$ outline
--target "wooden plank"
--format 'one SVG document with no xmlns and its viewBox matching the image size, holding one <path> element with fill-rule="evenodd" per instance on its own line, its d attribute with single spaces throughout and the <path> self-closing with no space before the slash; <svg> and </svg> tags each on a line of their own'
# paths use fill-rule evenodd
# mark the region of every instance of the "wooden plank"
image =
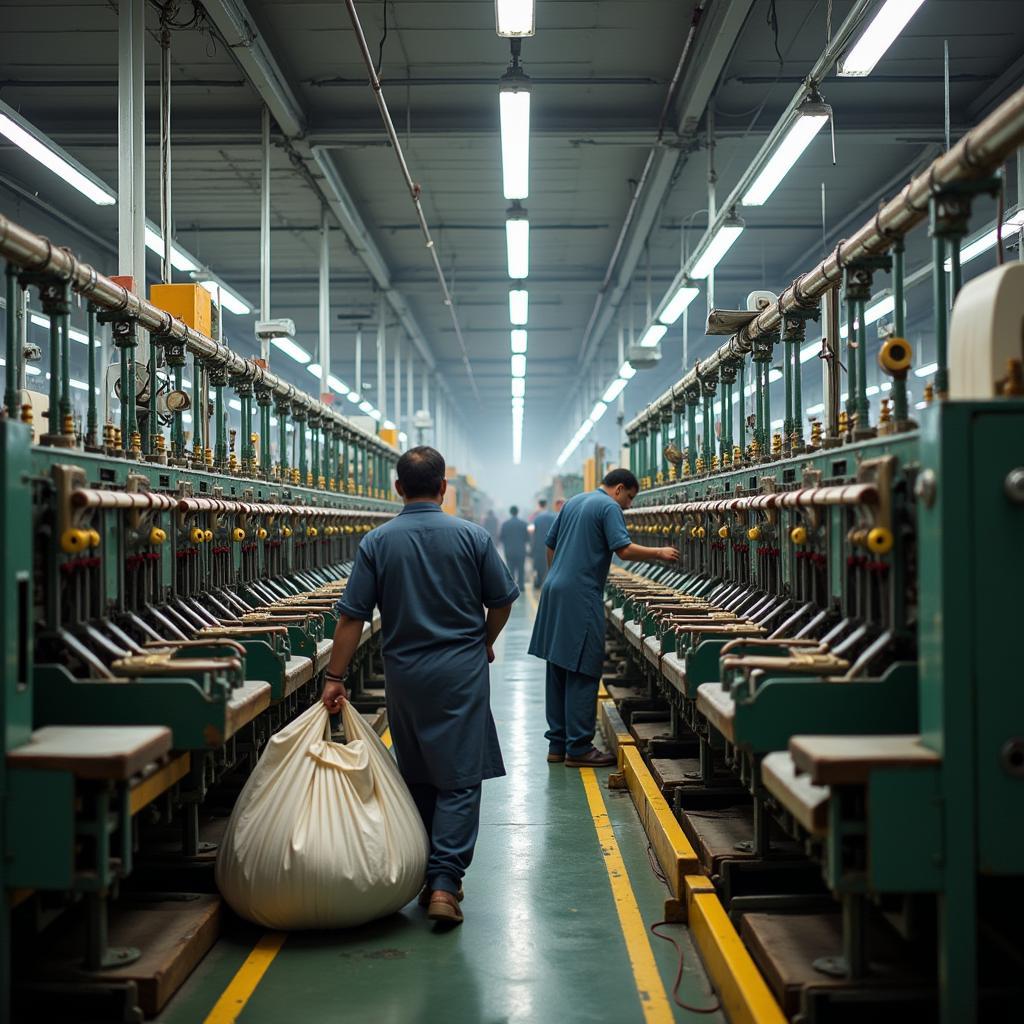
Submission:
<svg viewBox="0 0 1024 1024">
<path fill-rule="evenodd" d="M 622 760 L 624 778 L 651 845 L 665 874 L 672 895 L 677 899 L 683 899 L 683 876 L 699 871 L 697 856 L 635 747 L 625 747 Z"/>
<path fill-rule="evenodd" d="M 617 632 L 622 633 L 624 629 L 625 622 L 623 608 L 621 607 L 612 610 L 608 618 L 612 626 Z"/>
<path fill-rule="evenodd" d="M 240 687 L 235 688 L 228 702 L 226 720 L 225 740 L 229 738 L 269 707 L 271 702 L 271 686 L 268 682 L 248 681 Z"/>
<path fill-rule="evenodd" d="M 297 655 L 292 655 L 285 664 L 284 687 L 284 695 L 287 696 L 307 683 L 313 678 L 313 661 L 309 658 Z"/>
<path fill-rule="evenodd" d="M 315 667 L 315 673 L 322 671 L 326 666 L 329 660 L 333 647 L 333 636 L 318 642 L 314 661 Z"/>
<path fill-rule="evenodd" d="M 642 652 L 645 659 L 655 667 L 660 667 L 661 657 L 661 640 L 655 636 L 648 636 L 643 639 L 642 648 Z"/>
<path fill-rule="evenodd" d="M 699 758 L 651 758 L 650 763 L 652 774 L 662 791 L 686 785 L 702 784 L 699 775 Z"/>
<path fill-rule="evenodd" d="M 635 740 L 637 745 L 642 752 L 646 752 L 651 740 L 671 738 L 671 724 L 669 718 L 658 721 L 648 722 L 631 722 L 629 730 Z"/>
<path fill-rule="evenodd" d="M 685 694 L 686 690 L 685 682 L 686 678 L 685 662 L 677 656 L 676 652 L 669 652 L 662 655 L 660 666 L 662 675 L 672 686 L 680 692 Z"/>
<path fill-rule="evenodd" d="M 734 726 L 735 706 L 731 694 L 723 688 L 720 683 L 705 683 L 698 686 L 697 699 L 697 709 L 720 734 L 730 741 L 734 741 Z"/>
<path fill-rule="evenodd" d="M 625 725 L 613 701 L 609 699 L 598 701 L 598 720 L 601 733 L 610 751 L 616 755 L 619 768 L 621 771 L 623 759 L 623 751 L 626 746 L 631 747 L 635 745 L 635 740 Z"/>
<path fill-rule="evenodd" d="M 633 646 L 639 649 L 642 641 L 642 628 L 640 624 L 635 622 L 625 622 L 624 633 L 628 642 Z"/>
<path fill-rule="evenodd" d="M 156 799 L 183 778 L 189 771 L 191 754 L 186 752 L 165 763 L 155 766 L 130 788 L 130 812 L 133 816 Z"/>
<path fill-rule="evenodd" d="M 942 760 L 937 753 L 924 746 L 918 735 L 815 736 L 792 736 L 789 746 L 796 768 L 808 774 L 811 782 L 822 785 L 861 785 L 866 783 L 872 769 L 885 768 L 914 767 L 939 764 Z"/>
<path fill-rule="evenodd" d="M 615 683 L 607 682 L 606 686 L 609 696 L 617 703 L 629 699 L 640 699 L 645 700 L 649 698 L 649 692 L 645 687 L 621 685 Z"/>
<path fill-rule="evenodd" d="M 791 755 L 786 751 L 778 751 L 767 755 L 761 763 L 761 779 L 765 788 L 794 818 L 807 832 L 816 837 L 824 837 L 828 830 L 828 808 L 830 796 L 830 788 L 812 783 L 808 775 L 797 772 Z"/>
<path fill-rule="evenodd" d="M 157 726 L 65 726 L 46 726 L 34 732 L 27 743 L 7 753 L 7 764 L 14 767 L 36 770 L 66 771 L 81 779 L 127 780 L 167 754 L 171 748 L 172 734 L 168 728 Z"/>
</svg>

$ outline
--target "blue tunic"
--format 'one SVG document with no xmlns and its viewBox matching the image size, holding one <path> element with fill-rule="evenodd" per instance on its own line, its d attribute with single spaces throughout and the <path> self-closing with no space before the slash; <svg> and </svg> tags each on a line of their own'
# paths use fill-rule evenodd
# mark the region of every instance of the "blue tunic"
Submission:
<svg viewBox="0 0 1024 1024">
<path fill-rule="evenodd" d="M 544 510 L 537 513 L 533 520 L 532 550 L 531 555 L 535 563 L 546 558 L 546 539 L 551 528 L 555 521 L 555 517 L 552 512 Z"/>
<path fill-rule="evenodd" d="M 448 515 L 430 501 L 406 504 L 399 516 L 363 537 L 349 581 L 336 609 L 351 618 L 370 621 L 375 605 L 380 607 L 389 726 L 400 771 L 409 784 L 429 784 L 444 790 L 465 788 L 505 773 L 489 701 L 490 694 L 484 609 L 510 606 L 520 594 L 484 528 Z"/>
<path fill-rule="evenodd" d="M 571 671 L 598 678 L 603 668 L 605 626 L 603 594 L 613 552 L 631 543 L 622 511 L 616 501 L 602 490 L 576 495 L 566 503 L 547 535 L 546 545 L 556 551 L 542 591 L 528 653 Z"/>
</svg>

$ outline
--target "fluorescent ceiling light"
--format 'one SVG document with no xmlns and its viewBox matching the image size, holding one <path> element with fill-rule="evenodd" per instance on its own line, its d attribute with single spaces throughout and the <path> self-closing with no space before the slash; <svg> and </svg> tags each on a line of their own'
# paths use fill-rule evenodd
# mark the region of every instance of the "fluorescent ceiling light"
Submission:
<svg viewBox="0 0 1024 1024">
<path fill-rule="evenodd" d="M 653 347 L 658 344 L 667 331 L 667 327 L 659 323 L 653 323 L 646 331 L 641 338 L 639 344 L 643 347 Z"/>
<path fill-rule="evenodd" d="M 819 340 L 808 344 L 801 348 L 799 360 L 801 364 L 806 363 L 820 354 L 821 350 L 821 345 Z"/>
<path fill-rule="evenodd" d="M 712 239 L 692 270 L 690 276 L 696 279 L 702 280 L 706 279 L 735 243 L 744 230 L 744 225 L 740 222 L 732 222 L 726 221 Z"/>
<path fill-rule="evenodd" d="M 511 383 L 511 393 L 512 397 L 525 397 L 525 378 L 512 378 Z"/>
<path fill-rule="evenodd" d="M 241 401 L 239 399 L 231 398 L 228 403 L 229 407 L 237 411 L 241 411 L 242 407 Z"/>
<path fill-rule="evenodd" d="M 503 80 L 499 95 L 499 106 L 504 198 L 508 200 L 522 200 L 529 196 L 530 91 L 523 75 L 518 72 L 515 78 Z"/>
<path fill-rule="evenodd" d="M 69 382 L 70 387 L 79 390 L 88 391 L 88 384 L 79 380 L 70 377 Z"/>
<path fill-rule="evenodd" d="M 522 354 L 515 354 L 511 356 L 511 374 L 513 378 L 525 378 L 526 374 L 526 356 Z"/>
<path fill-rule="evenodd" d="M 770 429 L 774 430 L 778 430 L 782 428 L 784 424 L 784 419 L 778 419 L 771 422 Z"/>
<path fill-rule="evenodd" d="M 347 395 L 350 390 L 337 376 L 329 373 L 327 383 L 330 388 L 340 395 Z M 306 366 L 307 371 L 317 378 L 321 379 L 321 367 L 319 363 L 311 363 Z"/>
<path fill-rule="evenodd" d="M 513 329 L 511 332 L 511 352 L 518 354 L 525 354 L 527 351 L 527 331 L 520 329 Z"/>
<path fill-rule="evenodd" d="M 880 393 L 880 387 L 873 385 L 866 388 L 865 391 L 866 396 L 872 397 Z"/>
<path fill-rule="evenodd" d="M 590 414 L 589 419 L 596 424 L 601 418 L 607 410 L 608 407 L 606 403 L 602 401 L 598 401 L 593 408 Z"/>
<path fill-rule="evenodd" d="M 783 375 L 781 371 L 773 368 L 769 373 L 769 383 L 776 382 L 783 379 Z"/>
<path fill-rule="evenodd" d="M 814 102 L 801 105 L 795 119 L 754 181 L 741 200 L 743 206 L 760 206 L 765 203 L 829 119 L 830 108 L 826 104 Z"/>
<path fill-rule="evenodd" d="M 202 280 L 197 282 L 212 295 L 215 301 L 219 299 L 221 306 L 228 311 L 236 315 L 248 315 L 251 311 L 251 307 L 235 293 L 220 281 L 214 280 Z"/>
<path fill-rule="evenodd" d="M 392 430 L 396 429 L 396 425 L 393 421 L 389 420 L 385 420 L 382 424 L 382 429 Z"/>
<path fill-rule="evenodd" d="M 606 390 L 602 396 L 602 401 L 609 403 L 615 400 L 621 393 L 627 385 L 627 381 L 620 377 L 613 381 Z"/>
<path fill-rule="evenodd" d="M 518 289 L 514 288 L 509 291 L 509 312 L 511 325 L 520 326 L 526 326 L 528 319 L 528 291 L 525 289 Z"/>
<path fill-rule="evenodd" d="M 688 285 L 684 285 L 678 289 L 675 295 L 662 312 L 658 318 L 664 325 L 673 325 L 696 297 L 699 293 L 699 289 Z"/>
<path fill-rule="evenodd" d="M 960 251 L 960 261 L 962 265 L 972 260 L 998 244 L 998 234 L 995 228 L 962 247 Z M 1024 224 L 1024 210 L 1020 210 L 1003 222 L 1004 239 L 1006 230 L 1017 233 Z M 943 266 L 948 273 L 951 269 L 951 262 L 948 258 Z"/>
<path fill-rule="evenodd" d="M 348 400 L 354 404 L 357 404 L 361 401 L 358 395 L 353 389 L 345 396 Z"/>
<path fill-rule="evenodd" d="M 523 409 L 525 404 L 525 398 L 521 397 L 513 397 L 511 400 L 511 404 L 513 409 Z"/>
<path fill-rule="evenodd" d="M 824 404 L 818 404 L 807 408 L 806 412 L 808 416 L 813 416 L 818 415 L 824 412 Z"/>
<path fill-rule="evenodd" d="M 895 311 L 895 296 L 889 295 L 876 301 L 865 310 L 865 325 L 873 324 L 883 317 Z M 848 337 L 848 325 L 844 322 L 840 328 L 840 337 L 844 339 Z M 855 329 L 859 328 L 859 320 L 854 320 Z"/>
<path fill-rule="evenodd" d="M 399 444 L 403 445 L 407 444 L 408 440 L 408 435 L 404 432 L 399 432 L 398 436 Z"/>
<path fill-rule="evenodd" d="M 915 376 L 922 378 L 927 377 L 935 373 L 938 369 L 938 365 L 935 361 L 917 368 L 914 372 Z"/>
<path fill-rule="evenodd" d="M 364 400 L 359 403 L 359 408 L 363 413 L 370 414 L 374 408 L 368 400 Z"/>
<path fill-rule="evenodd" d="M 625 361 L 620 367 L 618 373 L 619 377 L 627 381 L 631 379 L 635 376 L 637 371 L 629 361 Z"/>
<path fill-rule="evenodd" d="M 379 422 L 382 418 L 382 415 L 380 411 L 374 408 L 368 413 L 374 420 Z"/>
<path fill-rule="evenodd" d="M 535 34 L 535 5 L 534 0 L 495 0 L 496 32 L 501 37 L 507 38 L 531 36 Z"/>
<path fill-rule="evenodd" d="M 311 361 L 311 356 L 300 346 L 291 339 L 287 337 L 275 337 L 271 339 L 271 344 L 276 348 L 297 362 L 304 365 Z"/>
<path fill-rule="evenodd" d="M 869 75 L 876 65 L 922 4 L 924 0 L 886 0 L 859 39 L 838 64 L 837 74 L 842 77 L 863 77 Z"/>
<path fill-rule="evenodd" d="M 529 221 L 524 210 L 513 210 L 506 220 L 506 232 L 508 275 L 512 280 L 525 280 L 529 273 Z"/>
<path fill-rule="evenodd" d="M 42 371 L 37 367 L 31 364 L 26 364 L 25 367 L 26 373 L 31 376 L 40 375 Z"/>
<path fill-rule="evenodd" d="M 198 265 L 172 242 L 171 249 L 171 265 L 176 269 L 183 272 L 190 272 L 198 270 Z M 162 258 L 164 250 L 162 236 L 155 228 L 147 224 L 145 228 L 145 246 Z"/>
<path fill-rule="evenodd" d="M 25 152 L 97 205 L 107 206 L 116 204 L 116 193 L 89 171 L 6 104 L 0 101 L 0 133 Z"/>
</svg>

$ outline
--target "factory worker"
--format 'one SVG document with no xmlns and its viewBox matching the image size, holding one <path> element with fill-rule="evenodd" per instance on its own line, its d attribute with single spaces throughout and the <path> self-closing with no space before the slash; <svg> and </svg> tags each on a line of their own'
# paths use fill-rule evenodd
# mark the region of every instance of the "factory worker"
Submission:
<svg viewBox="0 0 1024 1024">
<path fill-rule="evenodd" d="M 596 697 L 604 661 L 605 623 L 603 593 L 613 552 L 628 561 L 657 561 L 673 564 L 679 555 L 673 547 L 651 548 L 631 543 L 622 511 L 629 508 L 640 488 L 636 477 L 626 469 L 609 471 L 596 491 L 577 495 L 566 502 L 544 540 L 549 569 L 539 604 L 528 653 L 547 660 L 546 703 L 549 749 L 548 762 L 574 767 L 598 767 L 613 764 L 616 759 L 593 746 L 596 723 Z"/>
<path fill-rule="evenodd" d="M 500 527 L 500 538 L 504 551 L 505 559 L 512 573 L 516 583 L 521 588 L 525 586 L 524 574 L 529 532 L 529 528 L 526 522 L 519 518 L 519 508 L 513 505 L 510 509 L 510 517 Z"/>
<path fill-rule="evenodd" d="M 538 589 L 543 586 L 547 573 L 548 567 L 546 541 L 548 533 L 555 520 L 555 515 L 547 509 L 547 499 L 541 499 L 538 503 L 538 510 L 533 519 L 532 526 L 533 531 L 531 541 L 531 557 L 535 576 L 534 581 L 535 585 Z"/>
<path fill-rule="evenodd" d="M 461 924 L 461 881 L 471 861 L 478 832 L 482 780 L 506 774 L 489 703 L 489 664 L 494 658 L 493 647 L 520 593 L 485 529 L 447 514 L 440 509 L 446 487 L 444 458 L 431 447 L 415 447 L 398 460 L 396 489 L 405 502 L 401 514 L 363 537 L 349 581 L 336 609 L 340 616 L 321 700 L 330 712 L 337 713 L 348 694 L 342 680 L 357 647 L 364 622 L 370 620 L 375 606 L 380 608 L 388 719 L 399 770 L 409 787 L 430 839 L 426 884 L 419 900 L 432 920 Z"/>
</svg>

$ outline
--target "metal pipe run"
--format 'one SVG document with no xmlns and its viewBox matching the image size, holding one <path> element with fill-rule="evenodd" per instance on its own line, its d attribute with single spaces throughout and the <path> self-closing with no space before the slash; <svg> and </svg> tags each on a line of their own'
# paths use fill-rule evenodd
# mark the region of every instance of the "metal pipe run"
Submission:
<svg viewBox="0 0 1024 1024">
<path fill-rule="evenodd" d="M 754 339 L 778 334 L 784 313 L 813 308 L 824 294 L 840 284 L 844 268 L 853 261 L 887 252 L 903 236 L 927 218 L 931 195 L 960 182 L 975 180 L 989 175 L 1024 142 L 1024 89 L 1020 89 L 910 182 L 851 237 L 840 243 L 830 255 L 784 290 L 777 302 L 764 310 L 715 352 L 692 369 L 627 425 L 627 430 L 637 429 L 680 392 L 699 388 L 701 378 L 717 372 L 724 363 L 739 360 L 752 351 Z"/>
<path fill-rule="evenodd" d="M 71 290 L 90 300 L 97 308 L 130 315 L 141 327 L 163 339 L 183 343 L 187 350 L 212 367 L 222 370 L 230 376 L 247 380 L 310 414 L 332 421 L 359 437 L 376 450 L 394 453 L 378 437 L 363 430 L 328 407 L 251 360 L 243 358 L 229 348 L 198 332 L 78 259 L 68 251 L 24 228 L 0 213 L 0 255 L 23 268 L 52 275 L 69 283 Z"/>
<path fill-rule="evenodd" d="M 363 31 L 354 0 L 346 0 L 346 4 L 374 96 L 412 201 L 425 244 L 430 255 L 441 290 L 443 303 L 448 308 L 470 385 L 477 400 L 481 400 L 470 362 L 467 348 L 452 296 L 420 202 L 421 186 L 413 180 L 382 90 L 381 84 Z"/>
</svg>

